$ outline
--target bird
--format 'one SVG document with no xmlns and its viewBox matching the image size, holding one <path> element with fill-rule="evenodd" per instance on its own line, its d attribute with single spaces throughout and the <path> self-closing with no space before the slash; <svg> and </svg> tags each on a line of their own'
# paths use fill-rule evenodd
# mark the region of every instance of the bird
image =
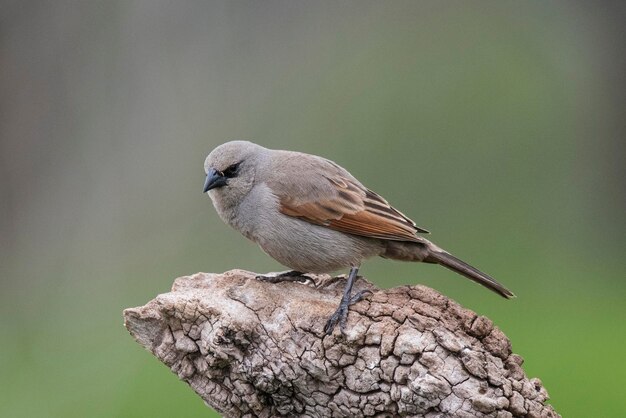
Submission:
<svg viewBox="0 0 626 418">
<path fill-rule="evenodd" d="M 291 270 L 274 276 L 257 276 L 257 278 L 275 283 L 286 281 L 303 281 L 304 273 L 319 274 L 350 268 L 340 304 L 324 325 L 324 333 L 330 336 L 338 323 L 344 334 L 350 305 L 363 299 L 368 291 L 351 294 L 362 261 L 376 256 L 396 260 L 438 264 L 470 279 L 506 298 L 516 296 L 495 279 L 449 253 L 422 236 L 428 232 L 387 202 L 383 197 L 366 187 L 345 169 L 333 161 L 319 156 L 293 151 L 269 149 L 251 142 L 237 140 L 221 144 L 211 151 L 204 162 L 205 180 L 202 193 L 208 194 L 220 218 L 227 224 L 255 243 L 268 255 Z"/>
</svg>

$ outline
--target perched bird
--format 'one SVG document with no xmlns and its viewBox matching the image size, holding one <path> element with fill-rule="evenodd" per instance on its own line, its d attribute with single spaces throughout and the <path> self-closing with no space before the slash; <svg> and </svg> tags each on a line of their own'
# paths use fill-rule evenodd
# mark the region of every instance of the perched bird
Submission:
<svg viewBox="0 0 626 418">
<path fill-rule="evenodd" d="M 488 288 L 506 298 L 515 296 L 491 277 L 455 257 L 418 234 L 427 232 L 402 213 L 394 208 L 383 198 L 363 185 L 345 169 L 330 160 L 318 156 L 297 152 L 268 149 L 248 141 L 231 141 L 218 146 L 207 157 L 204 164 L 206 175 L 203 192 L 208 193 L 219 216 L 226 223 L 260 246 L 263 251 L 282 264 L 294 270 L 274 277 L 259 277 L 273 282 L 301 280 L 302 273 L 326 273 L 349 267 L 350 271 L 339 307 L 326 323 L 325 332 L 330 335 L 338 322 L 343 333 L 345 327 L 349 306 L 363 298 L 363 292 L 352 295 L 352 287 L 363 260 L 375 256 L 398 260 L 440 264 Z"/>
</svg>

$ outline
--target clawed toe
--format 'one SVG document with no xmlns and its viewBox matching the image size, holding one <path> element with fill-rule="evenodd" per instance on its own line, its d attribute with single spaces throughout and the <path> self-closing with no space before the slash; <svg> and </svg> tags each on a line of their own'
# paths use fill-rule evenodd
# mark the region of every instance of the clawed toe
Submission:
<svg viewBox="0 0 626 418">
<path fill-rule="evenodd" d="M 271 283 L 290 282 L 297 282 L 304 283 L 311 279 L 306 276 L 298 276 L 300 277 L 292 276 L 288 277 L 274 276 L 269 276 L 257 275 L 255 278 L 260 281 Z"/>
<path fill-rule="evenodd" d="M 366 289 L 360 291 L 351 298 L 350 301 L 349 305 L 352 305 L 362 300 L 366 297 L 366 295 L 374 293 L 370 290 Z"/>
<path fill-rule="evenodd" d="M 328 320 L 325 325 L 324 330 L 325 335 L 331 335 L 336 325 L 339 324 L 340 329 L 342 334 L 345 334 L 345 330 L 350 306 L 364 299 L 365 296 L 372 293 L 372 291 L 366 289 L 361 291 L 360 291 L 351 298 L 347 304 L 342 301 L 339 307 L 332 315 Z"/>
<path fill-rule="evenodd" d="M 315 288 L 317 285 L 317 284 L 313 278 L 309 276 L 305 275 L 300 275 L 299 278 L 301 283 L 310 284 L 314 286 Z"/>
<path fill-rule="evenodd" d="M 270 283 L 293 282 L 306 283 L 310 281 L 311 283 L 315 284 L 315 282 L 312 278 L 301 273 L 296 271 L 287 272 L 275 275 L 258 275 L 254 277 L 258 280 Z"/>
<path fill-rule="evenodd" d="M 347 306 L 340 306 L 330 317 L 325 325 L 324 330 L 325 335 L 331 335 L 337 323 L 339 323 L 341 332 L 343 335 L 345 332 L 345 326 L 346 324 L 348 311 Z"/>
</svg>

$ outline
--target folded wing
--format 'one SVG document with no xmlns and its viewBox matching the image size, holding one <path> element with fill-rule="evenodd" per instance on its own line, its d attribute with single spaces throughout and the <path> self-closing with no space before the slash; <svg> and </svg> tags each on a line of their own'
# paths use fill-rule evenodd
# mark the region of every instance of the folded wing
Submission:
<svg viewBox="0 0 626 418">
<path fill-rule="evenodd" d="M 323 170 L 316 170 L 312 173 L 304 173 L 297 179 L 292 179 L 294 184 L 278 184 L 270 186 L 279 199 L 280 206 L 279 210 L 286 215 L 300 218 L 311 223 L 324 226 L 342 232 L 367 237 L 391 240 L 421 242 L 416 233 L 427 233 L 428 231 L 418 227 L 413 221 L 391 206 L 385 199 L 362 185 L 340 167 L 330 161 L 324 160 L 333 169 Z M 316 193 L 305 193 L 309 187 Z M 305 198 L 312 195 L 314 198 Z"/>
</svg>

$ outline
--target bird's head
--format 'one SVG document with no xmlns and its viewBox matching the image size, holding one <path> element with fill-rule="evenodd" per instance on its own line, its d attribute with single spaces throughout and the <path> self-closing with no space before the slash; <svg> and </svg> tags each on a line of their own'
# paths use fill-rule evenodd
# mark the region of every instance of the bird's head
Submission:
<svg viewBox="0 0 626 418">
<path fill-rule="evenodd" d="M 206 177 L 202 193 L 208 193 L 214 203 L 228 206 L 238 205 L 253 187 L 256 173 L 256 168 L 266 149 L 249 141 L 231 141 L 216 147 L 206 158 L 204 165 Z"/>
</svg>

